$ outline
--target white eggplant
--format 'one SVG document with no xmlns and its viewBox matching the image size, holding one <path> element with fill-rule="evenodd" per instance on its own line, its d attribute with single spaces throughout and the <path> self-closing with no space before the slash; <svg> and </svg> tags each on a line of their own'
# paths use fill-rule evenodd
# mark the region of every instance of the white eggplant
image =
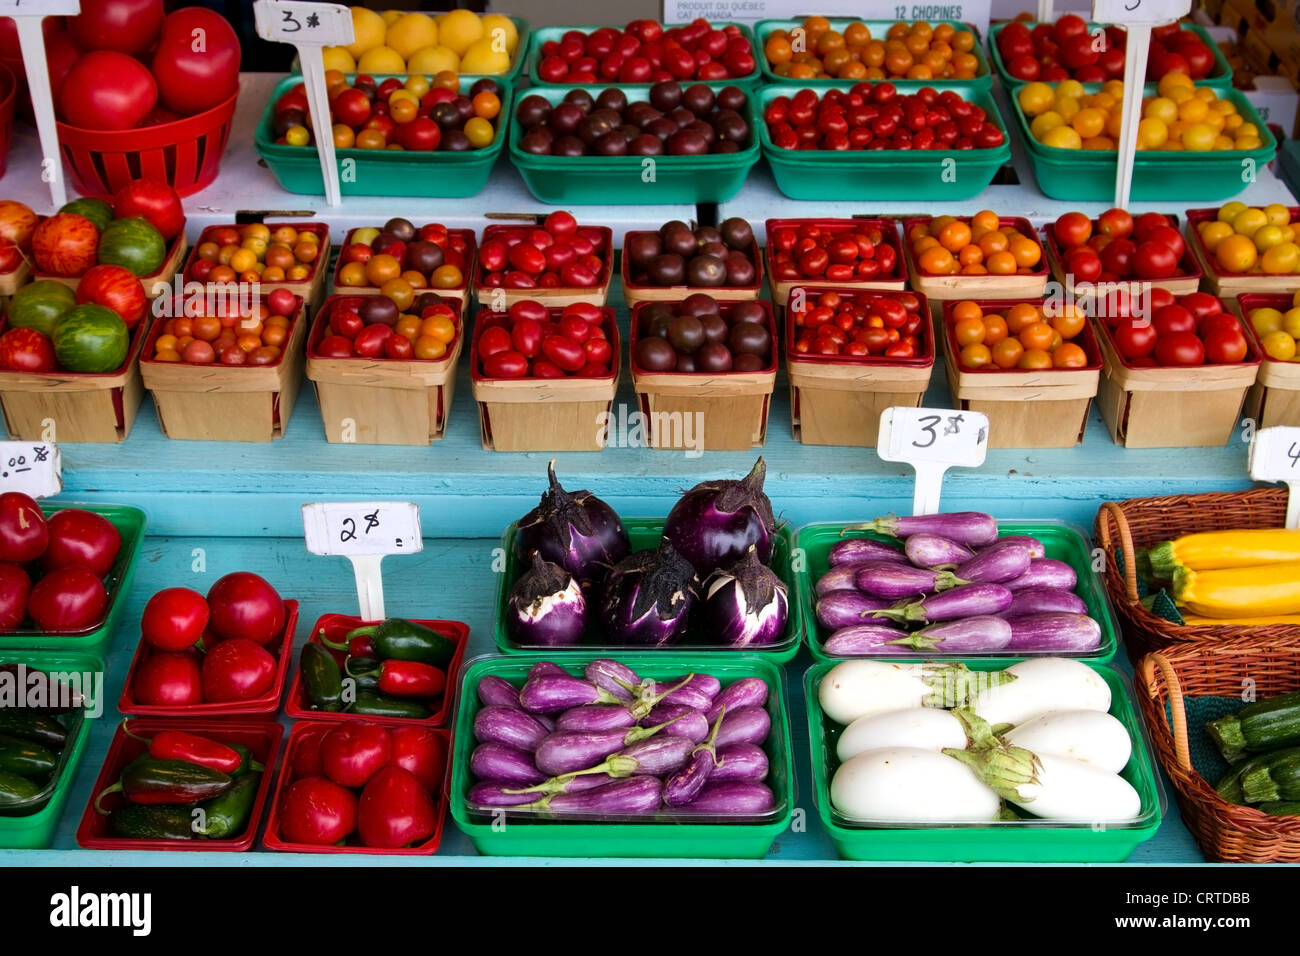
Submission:
<svg viewBox="0 0 1300 956">
<path fill-rule="evenodd" d="M 982 673 L 972 672 L 959 662 L 921 663 L 916 664 L 869 660 L 852 660 L 838 664 L 828 672 L 821 682 L 818 695 L 821 708 L 832 721 L 846 725 L 863 716 L 880 712 L 925 706 L 948 708 L 965 705 L 977 688 L 995 686 L 1016 681 L 1017 677 L 1006 672 Z"/>
<path fill-rule="evenodd" d="M 1071 758 L 1113 773 L 1121 773 L 1131 757 L 1132 745 L 1129 732 L 1119 720 L 1107 713 L 1092 710 L 1051 711 L 1020 724 L 1001 736 L 1008 744 L 1024 748 L 1040 756 L 1048 755 Z"/>
<path fill-rule="evenodd" d="M 965 749 L 968 741 L 961 722 L 949 711 L 936 708 L 914 707 L 862 716 L 849 724 L 837 742 L 837 755 L 841 761 L 846 761 L 860 753 L 873 750 L 898 747 L 914 748 L 939 752 L 947 748 Z"/>
<path fill-rule="evenodd" d="M 1000 809 L 1000 799 L 971 769 L 952 757 L 920 748 L 897 747 L 864 752 L 852 757 L 838 768 L 831 780 L 830 797 L 833 806 L 846 817 L 854 820 L 899 823 L 947 823 L 988 822 L 994 820 Z"/>
<path fill-rule="evenodd" d="M 1109 687 L 1097 672 L 1079 661 L 1064 658 L 1047 657 L 1027 660 L 1011 666 L 1001 673 L 1015 676 L 1015 681 L 1000 683 L 991 682 L 976 689 L 971 705 L 972 710 L 991 725 L 1017 725 L 1047 712 L 1063 710 L 1092 710 L 1105 712 L 1110 710 L 1111 694 Z"/>
</svg>

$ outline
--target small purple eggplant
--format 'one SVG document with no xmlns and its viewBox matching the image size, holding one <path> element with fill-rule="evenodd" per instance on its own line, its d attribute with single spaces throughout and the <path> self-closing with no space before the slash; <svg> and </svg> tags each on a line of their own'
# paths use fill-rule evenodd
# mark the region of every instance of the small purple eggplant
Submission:
<svg viewBox="0 0 1300 956">
<path fill-rule="evenodd" d="M 606 578 L 599 616 L 607 641 L 615 644 L 661 646 L 675 643 L 685 637 L 693 611 L 698 601 L 698 580 L 691 562 L 677 552 L 666 537 L 657 549 L 635 552 L 614 566 Z"/>
<path fill-rule="evenodd" d="M 608 731 L 631 727 L 637 722 L 635 714 L 625 704 L 591 704 L 568 709 L 561 713 L 555 723 L 555 730 L 597 732 Z"/>
<path fill-rule="evenodd" d="M 747 677 L 736 681 L 720 692 L 715 698 L 712 705 L 705 715 L 710 724 L 716 720 L 721 707 L 725 706 L 731 709 L 747 706 L 765 706 L 769 695 L 769 688 L 765 680 L 758 677 Z"/>
<path fill-rule="evenodd" d="M 675 772 L 665 780 L 664 791 L 664 803 L 671 807 L 683 806 L 695 799 L 708 781 L 717 761 L 717 754 L 715 744 L 726 710 L 724 705 L 713 725 L 712 733 L 705 742 L 701 743 L 693 749 L 684 767 Z"/>
<path fill-rule="evenodd" d="M 533 752 L 549 732 L 546 727 L 529 714 L 519 709 L 497 706 L 488 706 L 479 710 L 474 719 L 474 738 L 481 743 L 493 742 L 507 745 L 526 752 Z"/>
<path fill-rule="evenodd" d="M 1086 602 L 1071 591 L 1052 588 L 1027 588 L 1013 593 L 1013 601 L 1001 615 L 1007 619 L 1043 613 L 1060 612 L 1082 614 L 1087 612 Z"/>
<path fill-rule="evenodd" d="M 685 764 L 695 744 L 687 738 L 663 735 L 637 742 L 609 757 L 599 769 L 613 776 L 646 775 L 661 776 L 674 772 Z"/>
<path fill-rule="evenodd" d="M 526 680 L 530 680 L 537 677 L 550 676 L 568 676 L 568 672 L 554 662 L 542 660 L 537 662 L 532 665 L 527 673 Z"/>
<path fill-rule="evenodd" d="M 1028 570 L 1031 562 L 1030 548 L 1015 544 L 1006 544 L 985 549 L 975 556 L 958 566 L 953 573 L 964 580 L 974 583 L 997 584 L 1017 578 Z"/>
<path fill-rule="evenodd" d="M 742 559 L 725 568 L 714 572 L 706 582 L 703 589 L 702 619 L 711 641 L 731 647 L 765 646 L 776 643 L 783 637 L 788 616 L 789 595 L 787 585 L 769 568 L 760 562 L 752 547 Z"/>
<path fill-rule="evenodd" d="M 1049 651 L 1061 653 L 1089 651 L 1101 646 L 1101 626 L 1093 619 L 1085 614 L 1057 613 L 1036 614 L 1012 619 L 1008 622 L 1011 632 L 1011 638 L 1007 649 L 1018 652 L 1039 651 Z"/>
<path fill-rule="evenodd" d="M 477 783 L 468 792 L 469 805 L 491 807 L 517 807 L 537 801 L 543 795 L 580 792 L 608 784 L 614 779 L 604 774 L 574 775 L 548 779 L 537 785 L 526 787 L 516 785 L 495 783 Z"/>
<path fill-rule="evenodd" d="M 974 557 L 974 552 L 965 546 L 940 535 L 925 533 L 919 533 L 907 537 L 905 544 L 905 552 L 908 560 L 914 565 L 921 568 L 932 569 L 958 565 Z"/>
<path fill-rule="evenodd" d="M 505 679 L 495 675 L 486 675 L 480 681 L 477 688 L 477 694 L 480 701 L 484 706 L 492 706 L 509 707 L 519 710 L 523 709 L 519 697 L 519 689 Z"/>
<path fill-rule="evenodd" d="M 884 623 L 867 625 L 858 625 L 838 630 L 829 636 L 823 643 L 823 650 L 826 655 L 837 657 L 849 657 L 887 654 L 891 652 L 907 653 L 908 649 L 894 644 L 898 639 L 907 636 L 904 631 Z"/>
<path fill-rule="evenodd" d="M 520 700 L 524 709 L 531 712 L 550 714 L 587 704 L 604 703 L 621 703 L 617 697 L 583 679 L 562 672 L 529 678 L 520 693 Z"/>
<path fill-rule="evenodd" d="M 614 660 L 603 658 L 591 661 L 584 670 L 584 677 L 590 682 L 623 700 L 631 701 L 639 692 L 642 681 L 638 675 L 628 667 Z"/>
<path fill-rule="evenodd" d="M 838 541 L 828 551 L 828 561 L 831 566 L 881 560 L 898 563 L 908 561 L 907 555 L 894 545 L 868 538 L 856 538 Z"/>
<path fill-rule="evenodd" d="M 946 590 L 968 583 L 949 571 L 937 571 L 914 568 L 903 565 L 893 565 L 870 568 L 858 572 L 855 578 L 857 589 L 881 598 L 899 599 Z"/>
<path fill-rule="evenodd" d="M 972 653 L 985 653 L 1005 649 L 1012 641 L 1012 625 L 1001 618 L 992 616 L 972 616 L 931 626 L 904 636 L 899 643 L 919 651 L 950 654 L 963 652 Z"/>
<path fill-rule="evenodd" d="M 856 590 L 841 590 L 828 593 L 816 602 L 816 616 L 820 626 L 831 631 L 861 623 L 874 611 L 892 608 L 893 602 L 886 599 L 873 597 Z"/>
<path fill-rule="evenodd" d="M 484 743 L 477 746 L 471 754 L 470 765 L 471 772 L 480 781 L 530 786 L 540 783 L 548 777 L 535 766 L 532 754 L 500 743 Z"/>
<path fill-rule="evenodd" d="M 1020 576 L 1004 583 L 1007 588 L 1015 592 L 1031 588 L 1052 588 L 1071 591 L 1077 586 L 1077 574 L 1069 564 L 1055 559 L 1041 558 L 1031 560 L 1028 569 Z"/>
<path fill-rule="evenodd" d="M 750 815 L 770 812 L 775 805 L 775 798 L 770 788 L 761 783 L 737 781 L 712 782 L 704 788 L 698 797 L 685 807 L 677 808 L 682 812 L 725 815 Z"/>
<path fill-rule="evenodd" d="M 710 725 L 703 712 L 696 709 L 675 704 L 660 704 L 640 722 L 649 726 L 664 724 L 663 732 L 668 735 L 684 737 L 697 744 L 708 737 Z"/>
<path fill-rule="evenodd" d="M 766 740 L 771 728 L 771 719 L 765 707 L 739 707 L 729 712 L 723 717 L 720 729 L 715 740 L 715 747 L 724 747 L 739 743 L 760 744 Z"/>
<path fill-rule="evenodd" d="M 719 680 L 711 675 L 693 674 L 685 678 L 662 681 L 655 684 L 656 690 L 662 694 L 661 703 L 682 705 L 703 711 L 711 707 L 714 699 L 721 689 Z"/>
<path fill-rule="evenodd" d="M 819 597 L 838 591 L 858 591 L 856 580 L 858 572 L 872 568 L 885 567 L 907 566 L 906 562 L 875 560 L 839 564 L 830 568 L 816 583 L 815 592 Z"/>
<path fill-rule="evenodd" d="M 985 551 L 1007 546 L 1021 546 L 1029 549 L 1031 559 L 1046 558 L 1046 548 L 1042 541 L 1029 535 L 1004 535 L 981 551 Z"/>
<path fill-rule="evenodd" d="M 663 723 L 647 727 L 635 727 L 602 732 L 558 731 L 546 736 L 538 745 L 533 758 L 537 768 L 548 775 L 557 776 L 589 769 L 610 755 L 640 741 L 653 737 L 679 717 Z"/>
<path fill-rule="evenodd" d="M 931 595 L 921 600 L 901 605 L 891 610 L 876 612 L 876 617 L 905 622 L 924 622 L 931 623 L 954 620 L 980 615 L 996 615 L 1004 611 L 1013 601 L 1013 593 L 1004 586 L 996 584 L 968 584 L 937 594 Z"/>
<path fill-rule="evenodd" d="M 575 793 L 564 793 L 545 798 L 542 808 L 558 813 L 575 814 L 579 813 L 610 814 L 649 814 L 658 810 L 662 802 L 662 785 L 655 776 L 635 776 L 629 779 L 620 779 L 595 788 Z"/>
<path fill-rule="evenodd" d="M 588 605 L 578 581 L 564 568 L 543 558 L 540 552 L 534 552 L 531 569 L 518 578 L 511 589 L 503 615 L 508 635 L 516 645 L 526 647 L 549 647 L 579 644 L 588 624 Z"/>
<path fill-rule="evenodd" d="M 929 533 L 941 535 L 968 547 L 980 547 L 993 543 L 997 538 L 997 521 L 988 514 L 976 512 L 958 512 L 917 516 L 891 516 L 881 517 L 862 525 L 850 526 L 842 530 L 841 535 L 853 531 L 870 531 L 894 537 L 906 538 L 919 533 Z"/>
<path fill-rule="evenodd" d="M 769 770 L 769 760 L 762 748 L 753 744 L 735 744 L 717 749 L 717 762 L 711 774 L 711 782 L 740 781 L 760 782 L 767 777 Z"/>
</svg>

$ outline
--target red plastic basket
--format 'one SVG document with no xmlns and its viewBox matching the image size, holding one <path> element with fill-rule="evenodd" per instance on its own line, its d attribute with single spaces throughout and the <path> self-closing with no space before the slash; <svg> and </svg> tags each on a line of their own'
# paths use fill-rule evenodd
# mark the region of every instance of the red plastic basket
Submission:
<svg viewBox="0 0 1300 956">
<path fill-rule="evenodd" d="M 6 173 L 8 153 L 13 132 L 17 94 L 17 80 L 12 68 L 0 61 L 0 178 Z"/>
<path fill-rule="evenodd" d="M 363 720 L 381 724 L 417 724 L 439 727 L 447 725 L 451 720 L 454 689 L 459 683 L 459 674 L 469 638 L 469 627 L 462 622 L 411 618 L 413 622 L 429 628 L 455 641 L 457 648 L 446 670 L 446 688 L 437 706 L 427 718 L 419 719 L 396 717 L 385 717 L 313 710 L 307 698 L 301 675 L 301 666 L 297 667 L 285 701 L 284 712 L 290 718 L 333 722 Z M 378 622 L 364 622 L 361 618 L 338 614 L 325 614 L 317 621 L 308 638 L 309 642 L 320 643 L 323 636 L 338 644 L 349 631 L 364 625 Z M 345 657 L 342 652 L 329 650 L 342 667 Z"/>
<path fill-rule="evenodd" d="M 149 705 L 137 703 L 132 690 L 135 674 L 145 660 L 160 652 L 142 640 L 138 644 L 118 704 L 118 711 L 125 715 L 177 718 L 204 718 L 221 719 L 231 717 L 245 719 L 256 717 L 272 718 L 276 714 L 285 684 L 290 660 L 293 656 L 293 647 L 299 609 L 299 601 L 290 599 L 284 602 L 286 620 L 284 630 L 280 637 L 263 646 L 276 658 L 276 670 L 271 687 L 258 698 L 242 701 L 205 703 L 187 706 L 165 705 Z"/>
<path fill-rule="evenodd" d="M 243 722 L 129 719 L 126 723 L 133 734 L 147 738 L 164 730 L 182 730 L 228 744 L 240 744 L 248 747 L 252 757 L 264 767 L 247 828 L 237 837 L 221 840 L 132 839 L 113 836 L 107 816 L 96 811 L 95 796 L 118 780 L 123 768 L 146 752 L 146 744 L 127 735 L 123 726 L 118 726 L 76 833 L 76 841 L 82 848 L 116 850 L 181 850 L 246 852 L 252 848 L 262 816 L 271 795 L 271 782 L 284 729 L 274 722 Z M 104 806 L 110 810 L 125 805 L 127 801 L 119 792 L 105 798 Z"/>
<path fill-rule="evenodd" d="M 294 768 L 295 757 L 298 750 L 317 735 L 325 733 L 338 725 L 334 723 L 308 720 L 295 722 L 292 726 L 270 804 L 266 827 L 262 837 L 262 845 L 265 849 L 292 852 L 415 856 L 434 854 L 440 846 L 448 805 L 451 733 L 443 728 L 432 730 L 444 743 L 447 762 L 439 791 L 433 796 L 436 821 L 435 830 L 429 839 L 420 845 L 389 849 L 368 847 L 360 844 L 336 845 L 318 845 L 287 842 L 280 835 L 279 808 L 286 792 L 297 778 Z"/>
<path fill-rule="evenodd" d="M 238 93 L 206 112 L 152 127 L 114 131 L 88 130 L 57 122 L 62 157 L 76 191 L 87 196 L 104 196 L 113 194 L 133 180 L 143 178 L 166 181 L 183 197 L 203 189 L 216 178 L 233 123 Z"/>
</svg>

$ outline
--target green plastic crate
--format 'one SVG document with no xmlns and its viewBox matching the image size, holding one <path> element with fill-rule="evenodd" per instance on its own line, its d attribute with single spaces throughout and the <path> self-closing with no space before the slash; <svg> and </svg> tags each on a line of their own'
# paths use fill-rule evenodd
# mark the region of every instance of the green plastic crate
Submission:
<svg viewBox="0 0 1300 956">
<path fill-rule="evenodd" d="M 512 112 L 510 119 L 510 157 L 532 195 L 542 202 L 560 205 L 621 204 L 633 205 L 678 204 L 728 201 L 739 192 L 750 169 L 758 162 L 760 152 L 757 131 L 762 123 L 756 109 L 754 91 L 748 90 L 748 117 L 752 132 L 750 145 L 734 153 L 691 156 L 554 157 L 528 154 L 519 147 L 523 132 Z M 539 95 L 554 105 L 560 102 L 571 89 L 585 89 L 595 97 L 608 86 L 546 86 L 526 90 L 521 96 Z M 615 87 L 626 94 L 629 102 L 648 101 L 649 85 L 624 85 Z M 653 181 L 647 181 L 647 159 L 653 159 Z M 733 83 L 705 83 L 715 92 Z"/>
<path fill-rule="evenodd" d="M 1121 776 L 1136 788 L 1141 798 L 1141 817 L 1132 825 L 1100 827 L 1043 822 L 995 822 L 971 825 L 875 827 L 846 821 L 830 806 L 829 781 L 838 764 L 834 743 L 842 728 L 824 716 L 817 697 L 822 679 L 836 664 L 824 661 L 810 668 L 805 677 L 814 797 L 821 820 L 842 859 L 891 861 L 1116 863 L 1126 860 L 1138 845 L 1156 835 L 1167 802 L 1154 770 L 1144 729 L 1133 707 L 1130 686 L 1116 671 L 1104 665 L 1090 664 L 1104 679 L 1112 692 L 1111 713 L 1128 729 L 1134 752 Z M 1006 658 L 997 660 L 966 660 L 970 669 L 980 671 L 1002 670 L 1022 659 Z"/>
<path fill-rule="evenodd" d="M 458 198 L 476 195 L 486 186 L 494 165 L 502 150 L 506 134 L 503 119 L 512 113 L 513 93 L 511 84 L 493 76 L 498 81 L 502 91 L 496 138 L 488 148 L 457 153 L 447 152 L 372 150 L 353 148 L 335 150 L 339 165 L 349 161 L 354 164 L 350 174 L 339 177 L 341 195 Z M 282 186 L 293 194 L 324 195 L 324 181 L 318 153 L 314 146 L 292 146 L 275 143 L 272 128 L 274 104 L 291 86 L 301 82 L 300 77 L 289 76 L 276 85 L 255 131 L 255 147 Z M 382 82 L 386 77 L 377 75 L 376 80 Z"/>
<path fill-rule="evenodd" d="M 604 26 L 612 26 L 621 32 L 624 26 L 614 24 L 566 25 L 543 27 L 532 32 L 528 52 L 528 76 L 530 87 L 556 86 L 542 80 L 538 74 L 538 68 L 541 58 L 541 47 L 548 42 L 561 40 L 565 33 L 576 30 L 588 34 Z M 750 42 L 757 63 L 762 63 L 761 49 L 755 45 L 754 32 L 749 25 L 742 23 L 719 23 L 713 24 L 719 28 L 734 24 Z M 757 67 L 749 76 L 726 80 L 720 85 L 734 85 L 747 89 L 758 86 L 763 75 Z M 571 88 L 576 85 L 566 79 L 559 88 Z M 685 80 L 682 85 L 690 85 L 695 80 Z M 687 24 L 671 24 L 664 27 L 683 26 Z"/>
<path fill-rule="evenodd" d="M 792 199 L 823 201 L 868 200 L 895 201 L 902 195 L 918 201 L 963 200 L 975 197 L 990 184 L 1000 168 L 1011 161 L 1010 134 L 988 89 L 968 84 L 948 84 L 944 86 L 981 108 L 1004 130 L 1004 142 L 999 148 L 976 150 L 888 150 L 812 151 L 779 149 L 774 147 L 765 122 L 758 123 L 763 153 L 771 168 L 780 193 Z M 804 87 L 799 84 L 773 84 L 758 90 L 760 116 L 772 100 L 780 96 L 791 97 Z M 903 81 L 893 84 L 904 92 L 934 84 L 918 81 Z M 841 81 L 821 88 L 822 95 L 828 89 L 850 90 L 854 84 Z"/>
<path fill-rule="evenodd" d="M 69 508 L 77 508 L 103 516 L 111 522 L 121 534 L 122 544 L 116 561 L 105 581 L 109 602 L 104 621 L 99 626 L 77 634 L 46 635 L 32 629 L 20 629 L 0 636 L 0 657 L 10 651 L 46 650 L 51 651 L 73 651 L 105 658 L 128 599 L 135 568 L 145 535 L 146 519 L 144 512 L 131 506 L 98 505 L 45 501 L 41 506 L 46 515 Z"/>
<path fill-rule="evenodd" d="M 944 24 L 973 33 L 977 39 L 972 51 L 979 63 L 975 78 L 963 80 L 936 79 L 928 81 L 912 81 L 941 90 L 955 84 L 991 88 L 992 72 L 977 29 L 974 25 L 951 20 L 929 21 L 935 27 Z M 801 26 L 805 20 L 801 19 L 768 19 L 758 21 L 754 27 L 756 53 L 765 83 L 793 83 L 789 78 L 778 76 L 772 69 L 763 51 L 768 36 L 776 30 L 781 29 L 788 31 Z M 914 22 L 905 20 L 862 20 L 858 18 L 829 18 L 831 29 L 842 32 L 845 27 L 856 22 L 866 23 L 873 39 L 883 39 L 889 27 L 898 22 Z M 834 87 L 846 81 L 832 78 L 820 79 L 805 79 L 796 81 L 806 88 Z"/>
<path fill-rule="evenodd" d="M 1182 29 L 1196 33 L 1209 48 L 1214 58 L 1214 66 L 1209 76 L 1201 80 L 1196 81 L 1197 85 L 1210 86 L 1218 90 L 1226 90 L 1231 88 L 1232 80 L 1232 70 L 1217 44 L 1203 27 L 1183 21 Z M 1012 91 L 1028 82 L 1012 77 L 1008 72 L 996 43 L 997 37 L 1006 24 L 1000 23 L 990 27 L 988 39 L 989 57 L 1004 87 Z M 1088 23 L 1089 33 L 1095 33 L 1098 29 L 1103 29 L 1103 25 L 1096 23 Z M 1146 83 L 1145 87 L 1148 93 L 1154 93 L 1158 83 Z M 1035 24 L 1028 22 L 1027 26 L 1032 29 Z"/>
<path fill-rule="evenodd" d="M 567 648 L 523 647 L 515 643 L 506 632 L 505 615 L 509 593 L 521 572 L 515 552 L 516 522 L 507 528 L 502 541 L 506 565 L 498 581 L 494 636 L 498 651 L 504 654 L 548 654 L 567 651 L 602 652 L 611 657 L 624 653 L 674 654 L 704 652 L 721 659 L 739 654 L 763 658 L 776 663 L 787 663 L 798 653 L 804 626 L 797 596 L 798 576 L 792 564 L 793 538 L 788 527 L 779 527 L 775 536 L 770 565 L 788 588 L 788 618 L 781 640 L 769 646 L 735 648 L 723 645 L 679 644 L 659 649 L 622 645 L 584 644 Z M 655 548 L 661 539 L 665 518 L 632 518 L 624 520 L 633 551 Z"/>
<path fill-rule="evenodd" d="M 770 689 L 767 707 L 773 724 L 764 748 L 771 764 L 766 784 L 772 789 L 778 805 L 760 820 L 743 822 L 692 822 L 683 815 L 671 816 L 667 811 L 646 820 L 571 822 L 505 810 L 489 814 L 471 811 L 466 798 L 472 782 L 468 762 L 475 743 L 472 727 L 481 704 L 476 691 L 480 680 L 491 674 L 521 686 L 535 659 L 513 658 L 480 658 L 467 665 L 461 686 L 451 780 L 450 809 L 457 827 L 466 834 L 481 855 L 586 858 L 762 858 L 791 823 L 795 798 L 789 717 L 782 669 L 772 662 L 753 657 L 722 658 L 688 654 L 620 655 L 616 658 L 646 679 L 680 678 L 691 672 L 715 675 L 724 687 L 742 678 L 756 676 L 766 680 Z M 587 663 L 600 655 L 553 654 L 547 657 L 575 675 L 581 675 Z"/>
<path fill-rule="evenodd" d="M 0 848 L 44 848 L 50 845 L 84 753 L 91 729 L 90 719 L 80 710 L 56 717 L 70 730 L 69 742 L 60 753 L 57 767 L 36 802 L 19 812 L 0 810 Z M 105 673 L 101 658 L 89 654 L 73 653 L 20 652 L 0 651 L 0 663 L 16 663 L 46 671 Z M 101 696 L 100 705 L 105 703 Z"/>
<path fill-rule="evenodd" d="M 1139 151 L 1134 165 L 1130 197 L 1132 201 L 1220 201 L 1236 196 L 1254 181 L 1253 173 L 1273 160 L 1278 145 L 1252 104 L 1237 89 L 1218 93 L 1232 101 L 1246 122 L 1255 123 L 1264 143 L 1259 149 L 1194 152 Z M 1118 154 L 1112 151 L 1074 150 L 1044 146 L 1031 136 L 1028 120 L 1011 94 L 1017 125 L 1041 192 L 1053 199 L 1069 201 L 1113 202 Z M 1086 91 L 1095 93 L 1101 84 L 1083 84 Z"/>
<path fill-rule="evenodd" d="M 1095 651 L 1081 655 L 1068 655 L 1057 653 L 1053 656 L 1075 656 L 1090 663 L 1110 663 L 1118 650 L 1118 634 L 1110 604 L 1098 575 L 1092 569 L 1092 555 L 1088 542 L 1078 530 L 1058 521 L 1012 521 L 998 521 L 1000 535 L 1029 535 L 1043 541 L 1047 557 L 1063 561 L 1072 567 L 1079 579 L 1074 592 L 1085 601 L 1088 612 L 1101 626 L 1101 644 Z M 801 556 L 796 582 L 801 617 L 809 649 L 814 659 L 820 662 L 841 660 L 823 651 L 821 630 L 817 621 L 815 584 L 829 568 L 828 552 L 836 542 L 851 538 L 868 538 L 880 541 L 892 541 L 887 536 L 866 532 L 852 532 L 841 537 L 842 523 L 821 523 L 804 526 L 795 535 L 795 549 Z M 908 660 L 920 660 L 919 654 L 901 655 Z"/>
</svg>

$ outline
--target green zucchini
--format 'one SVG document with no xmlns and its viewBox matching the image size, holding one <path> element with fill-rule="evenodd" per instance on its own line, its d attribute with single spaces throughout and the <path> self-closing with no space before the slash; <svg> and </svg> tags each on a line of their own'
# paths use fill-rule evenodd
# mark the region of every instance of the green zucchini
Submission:
<svg viewBox="0 0 1300 956">
<path fill-rule="evenodd" d="M 1206 729 L 1225 759 L 1231 764 L 1248 753 L 1259 753 L 1300 743 L 1300 690 L 1248 704 L 1235 713 L 1207 722 Z"/>
<path fill-rule="evenodd" d="M 1245 770 L 1240 777 L 1242 793 L 1246 802 L 1253 804 L 1281 801 L 1300 801 L 1300 746 L 1274 751 L 1261 756 L 1260 765 Z"/>
</svg>

